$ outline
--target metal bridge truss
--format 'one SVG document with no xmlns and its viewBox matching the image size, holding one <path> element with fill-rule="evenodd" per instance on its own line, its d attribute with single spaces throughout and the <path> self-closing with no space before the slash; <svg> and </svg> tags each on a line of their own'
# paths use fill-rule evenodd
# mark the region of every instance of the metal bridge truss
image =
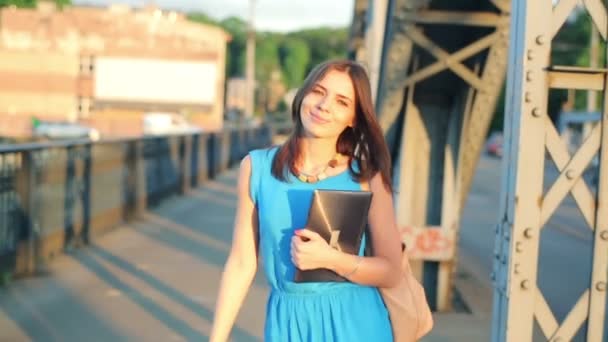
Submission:
<svg viewBox="0 0 608 342">
<path fill-rule="evenodd" d="M 351 56 L 368 61 L 370 70 L 379 70 L 376 106 L 380 121 L 392 151 L 399 194 L 396 199 L 400 229 L 414 232 L 411 241 L 423 241 L 426 247 L 422 253 L 414 253 L 412 266 L 424 283 L 432 308 L 442 311 L 451 309 L 453 275 L 456 262 L 456 248 L 460 216 L 504 80 L 506 67 L 510 17 L 508 2 L 496 0 L 486 1 L 450 1 L 392 0 L 386 6 L 387 15 L 384 22 L 378 22 L 379 15 L 373 14 L 381 1 L 357 1 L 351 34 Z M 383 50 L 381 59 L 375 61 L 371 50 L 375 47 Z M 377 44 L 370 44 L 369 39 L 375 39 Z M 370 34 L 382 30 L 383 35 Z"/>
<path fill-rule="evenodd" d="M 551 65 L 552 40 L 578 4 L 582 4 L 605 41 L 607 36 L 608 16 L 604 3 L 599 0 L 562 0 L 553 5 L 551 0 L 514 0 L 513 7 L 512 37 L 510 46 L 505 127 L 506 146 L 499 222 L 496 237 L 496 257 L 494 262 L 495 286 L 493 322 L 493 341 L 531 341 L 533 336 L 535 320 L 546 339 L 552 341 L 570 341 L 587 320 L 587 341 L 603 341 L 608 261 L 608 128 L 607 90 L 608 72 L 605 59 L 601 68 L 592 68 Z M 572 195 L 588 227 L 593 233 L 592 273 L 587 288 L 562 322 L 558 323 L 537 283 L 541 231 L 568 193 Z M 593 128 L 578 150 L 571 154 L 559 135 L 547 112 L 549 89 L 599 90 L 603 97 L 602 118 Z M 592 160 L 599 153 L 599 171 L 597 195 L 593 193 L 583 175 Z M 552 160 L 560 173 L 556 181 L 545 192 L 543 188 L 546 158 Z M 567 282 L 568 271 L 564 269 L 564 281 Z"/>
</svg>

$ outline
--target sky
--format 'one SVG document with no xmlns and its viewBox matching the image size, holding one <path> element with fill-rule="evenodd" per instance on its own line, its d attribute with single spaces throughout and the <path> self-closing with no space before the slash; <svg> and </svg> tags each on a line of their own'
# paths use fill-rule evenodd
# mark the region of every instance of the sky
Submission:
<svg viewBox="0 0 608 342">
<path fill-rule="evenodd" d="M 264 31 L 287 32 L 307 28 L 323 26 L 336 27 L 345 27 L 350 26 L 354 9 L 354 0 L 255 0 L 255 26 L 257 30 Z M 73 0 L 73 4 L 106 6 L 112 3 L 128 4 L 134 7 L 140 7 L 148 3 L 154 3 L 162 9 L 172 9 L 189 12 L 200 11 L 205 13 L 216 19 L 221 19 L 231 16 L 237 16 L 247 20 L 249 16 L 249 0 L 157 0 L 153 1 L 141 0 Z"/>
</svg>

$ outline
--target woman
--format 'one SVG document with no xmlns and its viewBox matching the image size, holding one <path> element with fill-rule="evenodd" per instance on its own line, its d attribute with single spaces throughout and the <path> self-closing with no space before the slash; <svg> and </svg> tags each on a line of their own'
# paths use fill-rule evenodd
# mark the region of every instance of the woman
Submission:
<svg viewBox="0 0 608 342">
<path fill-rule="evenodd" d="M 238 204 L 232 246 L 222 278 L 210 341 L 225 341 L 229 333 L 256 272 L 260 248 L 265 272 L 271 288 L 266 314 L 265 341 L 392 341 L 391 327 L 386 309 L 377 287 L 391 287 L 397 283 L 401 252 L 393 207 L 389 153 L 373 110 L 368 76 L 360 65 L 351 61 L 334 61 L 321 64 L 311 71 L 296 95 L 292 106 L 293 134 L 282 146 L 253 151 L 241 162 L 238 183 Z M 313 189 L 361 190 L 363 186 L 372 190 L 373 197 L 368 216 L 373 256 L 345 254 L 330 247 L 323 238 L 305 227 Z M 329 269 L 347 278 L 350 282 L 297 283 L 293 281 L 296 268 L 304 270 L 323 268 Z"/>
</svg>

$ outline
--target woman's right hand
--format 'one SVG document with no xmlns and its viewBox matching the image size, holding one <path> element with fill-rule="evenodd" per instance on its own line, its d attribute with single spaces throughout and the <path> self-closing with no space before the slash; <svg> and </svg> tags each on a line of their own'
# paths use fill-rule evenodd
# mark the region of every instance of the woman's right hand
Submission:
<svg viewBox="0 0 608 342">
<path fill-rule="evenodd" d="M 326 240 L 317 233 L 308 229 L 299 229 L 294 232 L 291 244 L 291 255 L 292 261 L 297 268 L 301 270 L 308 270 L 322 268 L 329 268 L 335 258 L 337 253 L 341 253 L 329 245 Z"/>
</svg>

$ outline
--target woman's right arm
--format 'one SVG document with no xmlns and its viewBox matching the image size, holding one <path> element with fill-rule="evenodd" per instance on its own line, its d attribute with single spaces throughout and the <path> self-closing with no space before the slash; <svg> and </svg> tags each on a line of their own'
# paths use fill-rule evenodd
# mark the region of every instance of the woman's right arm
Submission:
<svg viewBox="0 0 608 342">
<path fill-rule="evenodd" d="M 240 166 L 237 187 L 237 208 L 231 249 L 223 271 L 219 292 L 216 304 L 214 320 L 210 338 L 210 342 L 223 342 L 227 340 L 235 320 L 256 273 L 258 262 L 258 223 L 257 212 L 250 195 L 249 189 L 251 170 L 251 161 L 249 155 L 241 161 Z"/>
</svg>

